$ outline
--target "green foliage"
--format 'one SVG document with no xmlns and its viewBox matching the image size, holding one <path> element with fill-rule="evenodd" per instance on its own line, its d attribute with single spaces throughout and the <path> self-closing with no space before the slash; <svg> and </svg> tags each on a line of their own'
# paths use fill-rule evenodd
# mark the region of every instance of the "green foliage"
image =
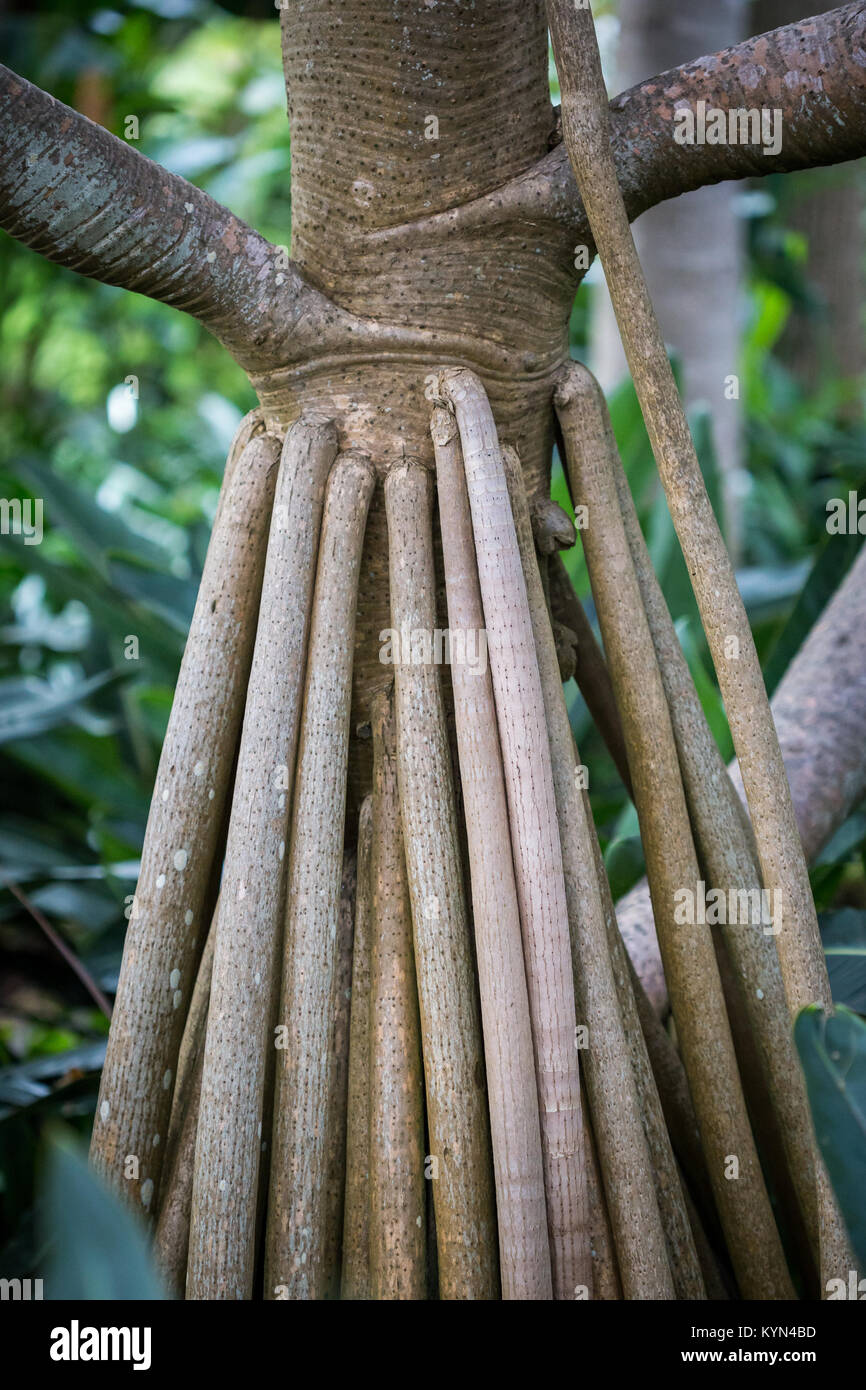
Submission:
<svg viewBox="0 0 866 1390">
<path fill-rule="evenodd" d="M 42 1245 L 46 1255 L 44 1297 L 53 1300 L 161 1300 L 167 1297 L 154 1268 L 143 1229 L 117 1197 L 105 1187 L 88 1165 L 85 1154 L 65 1131 L 53 1127 L 47 1134 L 47 1162 L 41 1209 Z"/>
<path fill-rule="evenodd" d="M 862 1200 L 866 1181 L 866 1022 L 842 1006 L 829 1018 L 818 1006 L 811 1006 L 800 1012 L 795 1025 L 795 1038 L 804 1070 L 817 1139 L 861 1268 L 866 1267 L 866 1206 Z"/>
<path fill-rule="evenodd" d="M 75 976 L 1 881 L 15 881 L 67 941 L 105 992 L 114 991 L 156 766 L 216 502 L 227 448 L 239 420 L 256 402 L 249 383 L 224 350 L 194 322 L 162 305 L 88 281 L 49 263 L 5 236 L 0 241 L 0 407 L 4 444 L 0 461 L 0 497 L 43 499 L 45 535 L 40 545 L 24 545 L 22 536 L 0 536 L 0 1005 L 0 1273 L 37 1275 L 35 1158 L 45 1123 L 60 1118 L 85 1138 L 92 1120 L 107 1024 Z M 289 241 L 289 158 L 276 12 L 271 2 L 236 13 L 206 0 L 125 0 L 113 5 L 60 1 L 0 19 L 4 62 L 123 137 L 126 115 L 139 116 L 141 152 L 178 168 L 281 244 Z"/>
<path fill-rule="evenodd" d="M 849 907 L 822 914 L 821 929 L 834 1001 L 866 1016 L 866 911 Z"/>
</svg>

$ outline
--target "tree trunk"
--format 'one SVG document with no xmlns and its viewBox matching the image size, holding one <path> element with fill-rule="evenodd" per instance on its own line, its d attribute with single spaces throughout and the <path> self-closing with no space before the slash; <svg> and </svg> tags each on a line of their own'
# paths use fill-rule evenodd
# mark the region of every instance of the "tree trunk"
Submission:
<svg viewBox="0 0 866 1390">
<path fill-rule="evenodd" d="M 522 219 L 448 235 L 424 229 L 423 220 L 481 197 L 523 172 L 548 151 L 555 123 L 546 85 L 546 29 L 539 0 L 482 0 L 471 8 L 379 3 L 343 4 L 339 18 L 328 0 L 314 0 L 283 9 L 283 49 L 292 137 L 292 256 L 308 279 L 343 307 L 385 322 L 459 337 L 462 358 L 479 362 L 501 436 L 518 445 L 531 490 L 547 489 L 552 436 L 549 402 L 554 373 L 567 351 L 565 331 L 573 290 L 569 236 L 543 236 Z M 369 359 L 322 360 L 297 371 L 273 370 L 252 376 L 266 415 L 285 426 L 303 409 L 315 408 L 336 419 L 342 446 L 356 444 L 370 454 L 381 477 L 403 457 L 433 465 L 425 382 L 429 361 L 404 351 Z M 371 696 L 391 683 L 391 669 L 379 661 L 379 632 L 390 627 L 384 501 L 378 489 L 371 507 L 359 595 L 352 729 L 369 722 Z M 370 743 L 353 739 L 352 807 L 369 779 Z M 457 358 L 445 347 L 442 365 Z M 440 591 L 438 611 L 447 625 Z"/>
<path fill-rule="evenodd" d="M 783 191 L 787 225 L 805 237 L 807 247 L 806 278 L 818 298 L 817 313 L 809 316 L 795 308 L 779 342 L 779 352 L 806 389 L 811 389 L 830 372 L 843 377 L 859 376 L 866 367 L 866 327 L 863 320 L 866 297 L 863 257 L 864 207 L 864 171 L 861 163 L 829 174 L 816 171 L 803 172 Z M 809 11 L 808 0 L 754 0 L 752 7 L 755 27 L 767 29 L 799 20 Z"/>
</svg>

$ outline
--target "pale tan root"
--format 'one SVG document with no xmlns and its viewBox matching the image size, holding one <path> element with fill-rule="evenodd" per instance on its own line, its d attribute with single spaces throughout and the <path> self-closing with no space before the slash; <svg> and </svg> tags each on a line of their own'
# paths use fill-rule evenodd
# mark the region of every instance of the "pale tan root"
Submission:
<svg viewBox="0 0 866 1390">
<path fill-rule="evenodd" d="M 165 738 L 150 810 L 101 1083 L 91 1147 L 94 1167 L 140 1211 L 155 1212 L 185 1010 L 207 925 L 203 919 L 240 727 L 253 648 L 279 449 L 277 440 L 265 435 L 250 440 L 229 472 L 213 530 Z"/>
<path fill-rule="evenodd" d="M 567 902 L 544 701 L 522 567 L 494 420 L 483 386 L 474 373 L 458 368 L 440 372 L 439 389 L 456 414 L 468 490 L 503 762 L 532 1021 L 545 1173 L 545 1184 L 555 1297 L 573 1298 L 592 1287 L 575 1008 Z"/>
<path fill-rule="evenodd" d="M 352 970 L 347 1111 L 346 1172 L 343 1230 L 341 1295 L 344 1300 L 365 1300 L 370 1298 L 369 1239 L 370 1053 L 370 965 L 372 917 L 371 847 L 372 837 L 372 796 L 368 795 L 362 803 L 359 815 L 356 900 Z"/>
<path fill-rule="evenodd" d="M 666 699 L 621 516 L 605 444 L 593 422 L 594 398 L 586 389 L 580 368 L 564 368 L 555 396 L 575 502 L 588 507 L 589 525 L 582 531 L 584 550 L 625 736 L 661 949 L 684 1061 L 717 1206 L 743 1296 L 785 1299 L 793 1292 L 749 1125 L 709 928 L 698 924 L 680 925 L 674 915 L 679 890 L 696 892 L 700 875 Z"/>
<path fill-rule="evenodd" d="M 609 109 L 591 11 L 560 0 L 548 0 L 547 7 L 562 90 L 563 135 L 606 277 L 625 352 L 678 538 L 685 558 L 720 687 L 750 811 L 764 885 L 776 906 L 777 950 L 789 1010 L 793 1017 L 803 1006 L 814 1003 L 833 1008 L 813 897 L 784 763 L 747 614 L 703 478 L 673 374 L 636 251 L 611 149 Z M 848 1240 L 820 1163 L 816 1164 L 823 1283 L 852 1267 Z"/>
<path fill-rule="evenodd" d="M 187 1279 L 188 1299 L 249 1299 L 253 1285 L 260 1167 L 266 1115 L 265 1080 L 279 980 L 279 953 L 285 885 L 285 852 L 313 581 L 325 482 L 337 449 L 333 424 L 302 418 L 288 431 L 282 452 L 224 863 L 200 1101 Z"/>
<path fill-rule="evenodd" d="M 578 1022 L 584 1025 L 581 1053 L 587 1096 L 624 1297 L 629 1300 L 673 1298 L 674 1288 L 647 1140 L 607 942 L 602 894 L 597 875 L 602 860 L 596 850 L 596 833 L 584 787 L 586 779 L 573 738 L 559 674 L 552 629 L 540 577 L 520 463 L 515 450 L 505 447 L 502 455 L 525 580 L 544 701 L 565 877 Z"/>
<path fill-rule="evenodd" d="M 396 759 L 396 731 L 392 692 L 378 692 L 372 707 L 373 756 L 372 897 L 372 934 L 370 1004 L 370 1110 L 369 1244 L 371 1296 L 378 1300 L 423 1300 L 426 1292 L 423 1068 L 411 914 L 401 822 Z"/>
<path fill-rule="evenodd" d="M 173 1099 L 159 1209 L 154 1235 L 153 1249 L 155 1258 L 168 1286 L 178 1298 L 183 1298 L 185 1288 L 195 1151 L 207 1017 L 216 933 L 217 905 L 200 962 L 179 1052 L 177 1078 Z"/>
<path fill-rule="evenodd" d="M 437 406 L 430 422 L 434 446 L 451 649 L 451 671 L 461 783 L 466 826 L 494 1164 L 503 1299 L 552 1299 L 552 1286 L 541 1139 L 530 1016 L 502 761 L 491 677 L 481 645 L 485 632 L 468 497 L 455 421 L 449 411 Z"/>
<path fill-rule="evenodd" d="M 418 661 L 398 662 L 395 671 L 399 790 L 412 914 L 431 1152 L 427 1161 L 434 1198 L 440 1298 L 451 1300 L 496 1298 L 499 1292 L 492 1168 L 479 1011 L 465 904 L 451 766 L 439 673 L 427 650 Z M 432 528 L 433 487 L 429 474 L 417 464 L 397 464 L 385 478 L 392 629 L 431 644 L 436 621 Z"/>
<path fill-rule="evenodd" d="M 339 454 L 328 481 L 315 586 L 294 793 L 286 905 L 282 987 L 276 1031 L 277 1061 L 265 1265 L 265 1297 L 314 1300 L 325 1296 L 330 1278 L 327 1220 L 327 1119 L 333 1059 L 331 1048 L 337 972 L 337 937 L 342 873 L 352 669 L 358 577 L 367 514 L 374 485 L 374 472 L 368 457 L 354 451 Z"/>
</svg>

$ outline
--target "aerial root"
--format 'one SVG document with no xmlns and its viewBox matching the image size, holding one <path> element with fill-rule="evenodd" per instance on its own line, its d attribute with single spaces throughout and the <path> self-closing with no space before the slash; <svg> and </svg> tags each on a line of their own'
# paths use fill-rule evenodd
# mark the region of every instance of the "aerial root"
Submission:
<svg viewBox="0 0 866 1390">
<path fill-rule="evenodd" d="M 495 424 L 486 395 L 478 378 L 464 369 L 446 369 L 440 376 L 440 389 L 456 415 L 470 507 L 502 754 L 533 1031 L 554 1291 L 556 1298 L 574 1298 L 576 1289 L 591 1291 L 592 1281 L 580 1094 L 579 1058 L 565 882 L 543 693 L 522 564 Z"/>
<path fill-rule="evenodd" d="M 623 1031 L 628 1048 L 641 1117 L 652 1167 L 656 1196 L 676 1298 L 690 1300 L 703 1299 L 707 1293 L 695 1226 L 688 1213 L 687 1194 L 681 1180 L 642 1026 L 625 947 L 618 929 L 612 896 L 597 837 L 593 826 L 592 847 L 597 879 L 601 893 L 606 941 L 614 979 Z M 588 819 L 592 825 L 588 793 L 583 791 Z M 683 1079 L 686 1096 L 689 1090 Z M 679 1061 L 674 1052 L 674 1064 Z"/>
<path fill-rule="evenodd" d="M 780 746 L 751 629 L 732 566 L 706 487 L 634 242 L 612 152 L 608 101 L 591 9 L 547 0 L 548 17 L 562 90 L 563 136 L 593 236 L 604 269 L 622 342 L 672 518 L 689 574 L 720 688 L 750 812 L 762 883 L 772 902 L 778 962 L 790 1017 L 807 1005 L 819 1004 L 830 1013 L 833 1005 L 812 892 Z M 811 1159 L 799 1141 L 799 1159 L 805 1163 L 797 1188 L 809 1234 L 819 1237 L 822 1288 L 854 1266 L 850 1245 L 817 1150 Z M 803 1110 L 798 1096 L 790 1090 L 776 1098 L 787 1123 Z M 772 961 L 753 957 L 736 968 L 774 969 Z M 778 1090 L 781 1079 L 777 1066 L 771 1075 L 768 1055 L 767 1083 Z M 783 1042 L 777 1027 L 771 1045 L 777 1063 Z M 798 1142 L 788 1138 L 787 1153 L 790 1159 Z M 778 1018 L 778 1003 L 769 1012 Z"/>
<path fill-rule="evenodd" d="M 594 722 L 605 743 L 625 788 L 633 800 L 633 793 L 621 723 L 606 663 L 582 604 L 574 591 L 561 557 L 553 555 L 549 566 L 551 609 L 553 617 L 573 633 L 576 641 L 575 678 Z"/>
<path fill-rule="evenodd" d="M 399 801 L 393 692 L 379 691 L 372 705 L 373 775 L 371 872 L 373 929 L 370 958 L 369 1047 L 369 1242 L 370 1296 L 377 1300 L 421 1300 L 426 1292 L 426 1197 L 424 1171 L 424 1111 L 420 1029 L 411 914 Z"/>
<path fill-rule="evenodd" d="M 256 433 L 248 418 L 241 427 L 242 438 L 252 435 L 227 469 L 156 778 L 101 1083 L 91 1147 L 93 1164 L 139 1212 L 155 1213 L 185 1011 L 208 922 L 205 915 L 227 794 L 236 751 L 252 654 L 280 445 L 272 436 Z"/>
<path fill-rule="evenodd" d="M 624 1297 L 628 1299 L 670 1298 L 674 1289 L 631 1059 L 623 1025 L 606 935 L 603 900 L 597 872 L 600 856 L 596 849 L 596 832 L 583 787 L 585 780 L 571 730 L 557 666 L 553 636 L 530 525 L 530 514 L 517 452 L 505 446 L 502 455 L 525 578 L 545 706 L 566 887 L 578 1023 L 585 1027 L 581 1054 L 589 1104 Z"/>
<path fill-rule="evenodd" d="M 343 853 L 343 867 L 337 923 L 335 994 L 333 1015 L 331 1020 L 329 1092 L 326 1111 L 324 1268 L 327 1272 L 323 1296 L 332 1299 L 340 1298 L 343 1227 L 347 1170 L 346 1155 L 348 1124 L 348 1089 L 349 1047 L 357 883 L 357 851 L 345 847 Z"/>
<path fill-rule="evenodd" d="M 187 1282 L 188 1298 L 248 1298 L 252 1295 L 260 1158 L 266 1135 L 266 1076 L 277 991 L 285 875 L 283 870 L 315 561 L 325 480 L 337 449 L 333 425 L 301 420 L 289 430 L 282 448 L 222 877 L 198 1125 Z"/>
<path fill-rule="evenodd" d="M 587 386 L 595 395 L 626 534 L 665 689 L 698 855 L 709 888 L 722 890 L 728 903 L 745 891 L 750 905 L 761 901 L 762 881 L 752 829 L 710 730 L 647 549 L 600 389 L 593 381 Z M 761 909 L 756 920 L 738 924 L 727 910 L 720 930 L 743 1005 L 737 1014 L 727 1004 L 751 1114 L 766 1113 L 765 1094 L 770 1101 L 770 1118 L 777 1120 L 786 1157 L 788 1181 L 793 1181 L 816 1261 L 819 1257 L 819 1231 L 816 1200 L 814 1143 L 804 1081 L 794 1046 L 772 921 Z M 753 1079 L 742 1059 L 750 1042 L 760 1074 Z"/>
<path fill-rule="evenodd" d="M 276 1074 L 265 1265 L 265 1297 L 302 1299 L 323 1297 L 336 1276 L 327 1259 L 334 1253 L 327 1238 L 326 1168 L 328 1107 L 332 1084 L 331 1038 L 338 964 L 337 945 L 341 885 L 356 602 L 361 553 L 374 480 L 373 466 L 365 455 L 352 451 L 339 454 L 328 480 L 312 610 L 291 825 L 282 966 L 282 988 L 277 1018 Z"/>
<path fill-rule="evenodd" d="M 600 426 L 596 395 L 579 367 L 567 368 L 555 398 L 575 502 L 586 507 L 593 523 L 583 533 L 584 550 L 624 732 L 645 853 L 657 931 L 678 1034 L 716 1202 L 740 1288 L 747 1298 L 791 1298 L 793 1291 L 750 1128 L 709 927 L 694 923 L 684 929 L 673 916 L 679 890 L 699 882 L 700 873 L 665 693 L 622 518 L 605 432 Z"/>
<path fill-rule="evenodd" d="M 370 1125 L 371 1062 L 370 1055 L 370 984 L 373 917 L 372 886 L 372 795 L 368 794 L 362 803 L 359 815 L 357 850 L 357 876 L 352 965 L 345 1160 L 346 1168 L 342 1248 L 341 1297 L 348 1300 L 370 1299 L 369 1222 Z"/>
<path fill-rule="evenodd" d="M 617 1264 L 616 1252 L 604 1190 L 595 1138 L 593 1132 L 585 1088 L 581 1092 L 581 1101 L 584 1130 L 586 1137 L 586 1173 L 593 1273 L 594 1297 L 600 1301 L 618 1301 L 623 1299 L 622 1285 Z"/>
<path fill-rule="evenodd" d="M 449 1299 L 494 1299 L 499 1292 L 491 1156 L 480 1022 L 458 840 L 457 815 L 439 669 L 430 659 L 395 666 L 398 782 L 414 936 L 430 1145 L 427 1163 L 433 1185 L 440 1298 Z M 392 467 L 384 482 L 388 527 L 392 630 L 428 641 L 436 625 L 432 521 L 433 485 L 428 471 L 409 461 Z"/>
<path fill-rule="evenodd" d="M 564 371 L 555 396 L 573 498 L 591 517 L 581 534 L 607 659 L 603 658 L 557 552 L 574 543 L 574 528 L 560 507 L 527 499 L 517 452 L 500 442 L 482 382 L 462 367 L 440 370 L 431 426 L 436 472 L 407 458 L 384 473 L 392 628 L 400 644 L 362 715 L 372 732 L 373 774 L 354 835 L 346 810 L 358 578 L 376 471 L 366 452 L 338 449 L 333 424 L 303 416 L 280 441 L 254 412 L 242 425 L 232 449 L 152 807 L 93 1144 L 95 1161 L 121 1186 L 120 1157 L 147 1153 L 128 1192 L 156 1217 L 155 1252 L 168 1286 L 188 1298 L 357 1299 L 696 1299 L 728 1296 L 791 1297 L 792 1287 L 749 1122 L 737 1058 L 752 1102 L 766 1094 L 785 1146 L 773 1177 L 793 1179 L 813 1250 L 834 1237 L 835 1210 L 813 1150 L 806 1099 L 789 1033 L 785 974 L 772 933 L 728 927 L 722 948 L 705 926 L 676 923 L 676 891 L 699 882 L 750 893 L 764 886 L 756 844 L 708 728 L 648 556 L 597 383 L 576 363 Z M 676 1047 L 647 1002 L 622 941 L 562 689 L 563 652 L 577 635 L 577 677 L 637 806 L 677 1038 Z M 436 497 L 450 641 L 448 691 L 437 663 Z M 207 941 L 200 929 L 220 889 Z M 453 708 L 456 748 L 449 747 L 447 709 Z"/>
<path fill-rule="evenodd" d="M 485 630 L 468 496 L 456 424 L 451 413 L 440 406 L 433 411 L 432 424 L 452 659 L 451 671 L 459 762 L 468 845 L 469 869 L 481 1006 L 494 1167 L 502 1292 L 504 1299 L 551 1299 L 552 1284 L 539 1113 L 529 1004 L 502 762 L 493 689 L 487 664 L 478 669 L 455 651 L 455 633 L 465 643 Z"/>
<path fill-rule="evenodd" d="M 202 954 L 182 1037 L 167 1140 L 158 1216 L 154 1236 L 154 1254 L 167 1285 L 176 1297 L 182 1298 L 185 1290 L 196 1141 L 204 1057 L 204 1050 L 216 933 L 217 904 Z"/>
</svg>

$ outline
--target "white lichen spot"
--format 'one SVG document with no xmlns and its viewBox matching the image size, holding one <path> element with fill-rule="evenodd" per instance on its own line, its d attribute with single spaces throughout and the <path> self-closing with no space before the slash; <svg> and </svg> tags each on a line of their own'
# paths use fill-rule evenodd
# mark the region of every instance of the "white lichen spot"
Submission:
<svg viewBox="0 0 866 1390">
<path fill-rule="evenodd" d="M 144 1207 L 148 1208 L 152 1199 L 154 1185 L 152 1180 L 148 1178 L 142 1183 L 140 1193 L 141 1202 Z"/>
<path fill-rule="evenodd" d="M 192 910 L 188 909 L 185 913 L 184 919 L 185 925 L 189 926 L 192 924 L 194 915 Z"/>
<path fill-rule="evenodd" d="M 254 977 L 254 981 L 257 986 L 261 984 L 261 974 L 257 971 Z"/>
<path fill-rule="evenodd" d="M 158 876 L 156 882 L 157 889 L 161 889 L 165 885 L 166 879 L 166 875 L 163 873 Z"/>
<path fill-rule="evenodd" d="M 154 1148 L 159 1146 L 160 1140 L 160 1136 L 158 1133 L 153 1135 L 152 1144 Z"/>
<path fill-rule="evenodd" d="M 422 1218 L 420 1215 L 416 1217 L 416 1225 L 420 1228 L 422 1225 Z"/>
<path fill-rule="evenodd" d="M 110 1112 L 110 1105 L 107 1100 L 103 1100 L 100 1107 L 100 1115 L 103 1122 L 108 1120 Z"/>
<path fill-rule="evenodd" d="M 222 1193 L 226 1190 L 227 1184 L 226 1179 L 221 1179 L 219 1183 L 219 1189 Z"/>
<path fill-rule="evenodd" d="M 216 259 L 216 254 L 213 250 L 207 253 L 205 258 L 208 263 L 213 264 Z"/>
<path fill-rule="evenodd" d="M 213 788 L 210 788 L 208 792 L 208 799 L 211 800 L 215 797 L 215 792 Z"/>
<path fill-rule="evenodd" d="M 169 789 L 165 788 L 162 792 L 162 801 L 165 802 L 169 799 Z"/>
<path fill-rule="evenodd" d="M 173 855 L 173 861 L 175 869 L 179 872 L 183 872 L 187 864 L 188 856 L 186 849 L 180 849 Z"/>
<path fill-rule="evenodd" d="M 762 1001 L 764 997 L 764 992 L 759 987 L 756 992 L 757 998 Z"/>
<path fill-rule="evenodd" d="M 278 856 L 280 861 L 282 861 L 284 857 L 285 849 L 285 842 L 280 842 L 278 849 Z"/>
<path fill-rule="evenodd" d="M 164 1074 L 162 1083 L 163 1089 L 167 1091 L 170 1087 L 172 1079 L 172 1072 L 169 1068 Z"/>
<path fill-rule="evenodd" d="M 374 185 L 367 180 L 362 179 L 358 179 L 351 185 L 351 196 L 356 205 L 362 208 L 366 208 L 370 206 L 372 200 L 375 195 L 375 190 Z"/>
<path fill-rule="evenodd" d="M 182 991 L 178 989 L 175 992 L 173 998 L 173 1006 L 176 1010 L 180 1005 L 182 998 Z"/>
<path fill-rule="evenodd" d="M 202 776 L 205 770 L 205 764 L 201 761 L 197 761 L 193 769 L 193 774 L 196 778 Z"/>
<path fill-rule="evenodd" d="M 181 973 L 179 969 L 176 968 L 171 971 L 169 981 L 171 990 L 177 989 L 180 983 Z"/>
<path fill-rule="evenodd" d="M 190 202 L 186 202 L 184 206 L 187 213 L 192 213 L 194 209 L 194 205 Z"/>
</svg>

